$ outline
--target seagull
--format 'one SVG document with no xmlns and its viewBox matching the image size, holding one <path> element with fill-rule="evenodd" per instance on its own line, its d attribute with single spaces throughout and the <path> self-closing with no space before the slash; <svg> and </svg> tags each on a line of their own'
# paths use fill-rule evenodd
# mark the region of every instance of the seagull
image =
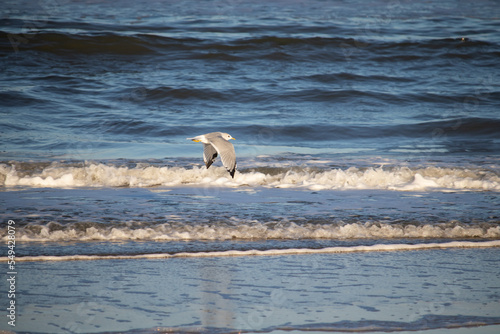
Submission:
<svg viewBox="0 0 500 334">
<path fill-rule="evenodd" d="M 229 133 L 216 132 L 206 134 L 186 139 L 196 142 L 202 142 L 204 145 L 204 160 L 207 170 L 212 164 L 218 155 L 221 157 L 222 163 L 233 179 L 234 177 L 236 166 L 236 158 L 234 146 L 228 141 L 232 139 L 235 140 Z"/>
</svg>

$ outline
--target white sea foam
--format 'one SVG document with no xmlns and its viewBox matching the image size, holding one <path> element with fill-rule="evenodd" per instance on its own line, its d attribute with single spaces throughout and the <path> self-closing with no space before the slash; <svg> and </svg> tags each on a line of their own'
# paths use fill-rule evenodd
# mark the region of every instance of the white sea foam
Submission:
<svg viewBox="0 0 500 334">
<path fill-rule="evenodd" d="M 379 244 L 367 246 L 335 247 L 330 247 L 318 249 L 301 248 L 297 249 L 280 249 L 258 250 L 247 250 L 243 251 L 239 250 L 218 251 L 206 252 L 186 252 L 171 254 L 166 253 L 154 254 L 124 255 L 77 255 L 55 256 L 33 256 L 17 257 L 16 261 L 20 262 L 35 261 L 72 261 L 95 260 L 130 259 L 162 259 L 187 257 L 191 258 L 212 257 L 260 256 L 300 255 L 315 254 L 330 254 L 335 253 L 340 254 L 345 253 L 368 252 L 407 251 L 412 251 L 432 249 L 467 248 L 485 248 L 500 247 L 500 240 L 495 240 L 491 241 L 472 242 L 466 241 L 457 241 L 442 243 L 401 244 Z M 0 257 L 0 262 L 4 262 L 8 261 L 8 257 Z"/>
<path fill-rule="evenodd" d="M 285 239 L 289 240 L 310 239 L 335 239 L 339 240 L 352 239 L 369 239 L 426 238 L 460 239 L 467 238 L 500 238 L 500 227 L 496 224 L 488 224 L 469 226 L 456 223 L 430 224 L 368 223 L 311 224 L 282 223 L 242 222 L 237 223 L 225 222 L 210 224 L 191 225 L 175 223 L 167 223 L 146 227 L 131 227 L 127 226 L 117 227 L 108 227 L 104 225 L 98 225 L 82 228 L 78 224 L 66 226 L 53 223 L 46 225 L 29 225 L 16 231 L 16 240 L 23 241 L 53 242 L 64 241 L 125 241 L 129 240 L 148 241 L 185 241 L 208 240 L 246 240 Z M 4 235 L 2 239 L 6 241 L 8 236 Z"/>
<path fill-rule="evenodd" d="M 356 168 L 343 169 L 293 168 L 280 168 L 271 172 L 264 167 L 237 172 L 234 179 L 228 178 L 224 168 L 184 167 L 139 166 L 133 167 L 99 163 L 91 163 L 80 165 L 67 165 L 55 163 L 35 172 L 23 170 L 18 171 L 15 164 L 0 164 L 0 184 L 7 187 L 15 186 L 69 188 L 78 187 L 141 187 L 190 185 L 199 186 L 211 185 L 224 187 L 259 186 L 281 188 L 293 188 L 313 190 L 344 189 L 376 189 L 400 191 L 414 191 L 450 189 L 457 191 L 500 191 L 500 175 L 495 171 L 479 168 L 439 167 L 414 168 L 402 167 Z"/>
</svg>

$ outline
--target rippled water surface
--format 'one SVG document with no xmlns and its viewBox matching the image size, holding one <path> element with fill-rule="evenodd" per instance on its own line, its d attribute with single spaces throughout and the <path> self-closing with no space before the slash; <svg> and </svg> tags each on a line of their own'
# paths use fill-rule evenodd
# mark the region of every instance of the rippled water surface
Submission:
<svg viewBox="0 0 500 334">
<path fill-rule="evenodd" d="M 5 1 L 0 8 L 0 204 L 2 221 L 15 220 L 18 260 L 26 271 L 27 293 L 40 296 L 32 305 L 25 299 L 27 313 L 22 331 L 62 332 L 149 331 L 185 331 L 215 333 L 302 331 L 379 331 L 422 330 L 498 324 L 498 279 L 492 278 L 477 285 L 464 283 L 454 274 L 498 278 L 494 259 L 500 237 L 500 77 L 500 10 L 496 1 L 281 1 L 93 1 L 59 0 L 55 1 Z M 117 282 L 127 266 L 154 273 L 157 263 L 174 262 L 177 269 L 186 263 L 198 300 L 186 307 L 182 323 L 168 316 L 171 304 L 158 302 L 152 312 L 146 312 L 151 299 L 139 298 L 139 319 L 127 320 L 127 293 L 156 298 L 190 298 L 188 290 L 166 296 L 124 286 L 101 286 L 103 281 L 77 277 L 96 295 L 93 300 L 68 299 L 67 305 L 43 304 L 52 297 L 37 293 L 38 284 L 30 279 L 46 265 L 63 278 L 71 265 L 95 274 L 110 261 L 121 268 L 109 282 Z M 352 257 L 364 264 L 337 274 L 327 268 L 303 269 L 313 274 L 310 287 L 301 280 L 296 290 L 283 283 L 262 283 L 281 277 L 275 271 L 256 277 L 261 283 L 226 281 L 215 274 L 212 289 L 203 284 L 207 272 L 194 269 L 218 267 L 226 271 L 239 264 L 241 272 L 259 271 L 274 261 L 332 264 Z M 370 259 L 382 264 L 388 250 L 402 252 L 391 257 L 415 270 L 390 292 L 381 278 L 373 284 L 379 292 L 352 300 L 329 285 L 368 271 Z M 237 172 L 232 179 L 218 160 L 208 169 L 204 168 L 201 145 L 185 139 L 213 131 L 227 132 L 236 138 Z M 423 254 L 431 254 L 432 277 L 450 278 L 436 289 L 453 291 L 436 301 L 427 293 L 434 282 L 422 282 L 426 269 L 418 264 Z M 338 293 L 353 315 L 322 313 L 333 305 L 327 296 L 316 309 L 311 304 L 322 289 Z M 372 315 L 397 289 L 402 316 L 383 308 L 384 319 Z M 239 304 L 239 293 L 250 294 L 247 307 L 229 317 L 206 317 L 206 313 L 226 314 L 230 303 Z M 418 307 L 403 302 L 414 284 L 427 299 L 410 298 Z M 439 270 L 450 265 L 442 252 L 455 255 L 453 275 Z M 473 298 L 470 292 L 485 284 L 492 293 Z M 88 315 L 100 304 L 109 322 Z M 40 313 L 46 314 L 45 327 L 32 327 Z M 278 265 L 287 278 L 300 274 L 289 267 Z M 171 271 L 161 269 L 166 282 L 174 282 Z M 274 291 L 286 291 L 291 308 Z M 75 323 L 69 318 L 76 312 L 84 317 Z M 0 237 L 7 242 L 8 230 L 1 229 Z M 268 299 L 251 295 L 256 288 Z M 220 297 L 202 295 L 210 289 Z M 375 277 L 383 277 L 383 269 L 377 268 Z M 64 288 L 63 279 L 51 283 Z M 200 305 L 216 305 L 200 312 Z M 394 267 L 391 278 L 401 274 Z M 472 253 L 479 261 L 469 262 Z"/>
</svg>

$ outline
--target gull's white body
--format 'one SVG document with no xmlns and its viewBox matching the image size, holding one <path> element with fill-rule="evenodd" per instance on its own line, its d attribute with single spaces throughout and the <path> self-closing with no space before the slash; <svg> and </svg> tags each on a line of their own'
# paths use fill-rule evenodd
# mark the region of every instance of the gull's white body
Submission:
<svg viewBox="0 0 500 334">
<path fill-rule="evenodd" d="M 235 140 L 232 136 L 226 133 L 218 132 L 214 132 L 186 139 L 196 142 L 200 142 L 204 144 L 204 161 L 208 169 L 215 160 L 218 155 L 220 155 L 222 163 L 233 178 L 235 173 L 236 165 L 236 157 L 234 147 L 229 141 L 231 139 Z"/>
</svg>

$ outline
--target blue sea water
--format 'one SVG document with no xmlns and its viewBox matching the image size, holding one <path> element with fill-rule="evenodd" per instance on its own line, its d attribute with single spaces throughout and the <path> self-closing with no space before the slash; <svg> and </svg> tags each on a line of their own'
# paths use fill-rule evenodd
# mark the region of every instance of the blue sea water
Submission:
<svg viewBox="0 0 500 334">
<path fill-rule="evenodd" d="M 187 254 L 216 257 L 226 254 L 243 256 L 295 254 L 299 250 L 347 252 L 369 247 L 367 253 L 390 249 L 403 251 L 411 244 L 426 250 L 438 243 L 451 248 L 481 246 L 497 253 L 500 236 L 500 64 L 500 9 L 496 1 L 351 1 L 169 1 L 39 1 L 5 1 L 0 10 L 0 200 L 2 221 L 15 220 L 18 261 L 35 274 L 33 260 L 49 264 L 57 260 L 122 261 L 153 257 L 182 259 Z M 227 132 L 236 138 L 237 172 L 232 179 L 218 160 L 208 170 L 203 165 L 202 146 L 185 138 L 215 131 Z M 417 330 L 445 328 L 450 319 L 428 310 Z M 499 324 L 500 314 L 475 314 L 452 323 L 459 328 L 471 323 Z M 237 328 L 244 330 L 304 330 L 305 323 L 287 327 Z M 187 330 L 185 326 L 159 322 L 157 326 Z M 365 327 L 361 318 L 348 325 L 357 330 Z M 459 264 L 467 257 L 467 250 L 456 253 Z M 484 303 L 498 303 L 498 296 L 485 297 Z M 216 324 L 205 332 L 225 332 Z M 0 237 L 7 242 L 8 230 L 2 227 Z M 491 290 L 500 287 L 498 279 L 490 283 Z M 330 331 L 346 330 L 341 326 L 326 327 Z M 383 324 L 377 322 L 373 330 L 384 331 Z M 143 328 L 135 323 L 122 331 Z M 401 330 L 416 330 L 410 324 Z M 392 322 L 385 329 L 396 330 Z"/>
</svg>

